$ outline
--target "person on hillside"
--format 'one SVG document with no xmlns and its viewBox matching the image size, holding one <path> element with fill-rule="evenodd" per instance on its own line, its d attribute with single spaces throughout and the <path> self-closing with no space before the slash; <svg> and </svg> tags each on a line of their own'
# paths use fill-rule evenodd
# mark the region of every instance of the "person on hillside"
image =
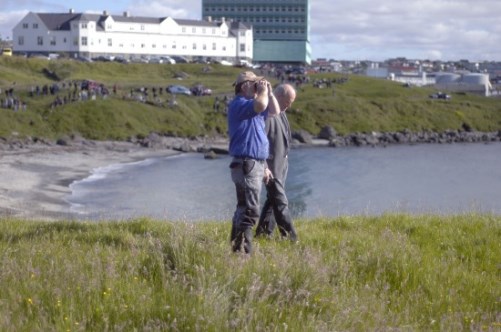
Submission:
<svg viewBox="0 0 501 332">
<path fill-rule="evenodd" d="M 232 220 L 231 237 L 232 251 L 237 252 L 242 251 L 242 246 L 245 253 L 252 253 L 252 229 L 259 219 L 260 205 L 259 199 L 263 180 L 267 182 L 272 175 L 266 167 L 266 160 L 268 156 L 269 144 L 265 132 L 265 121 L 268 116 L 275 116 L 279 111 L 279 104 L 273 94 L 270 83 L 262 77 L 258 77 L 253 72 L 247 71 L 239 74 L 234 84 L 235 98 L 230 102 L 228 111 L 229 153 L 233 158 L 230 164 L 231 177 L 236 189 L 237 205 Z"/>
<path fill-rule="evenodd" d="M 270 117 L 266 119 L 266 132 L 269 142 L 269 155 L 267 161 L 267 165 L 274 177 L 266 185 L 267 193 L 267 197 L 262 210 L 256 232 L 256 236 L 266 235 L 270 236 L 273 232 L 277 223 L 281 235 L 293 241 L 297 241 L 297 235 L 293 225 L 292 220 L 288 206 L 288 200 L 285 191 L 285 183 L 288 171 L 288 156 L 291 140 L 291 132 L 286 113 L 296 98 L 296 92 L 293 86 L 289 84 L 280 84 L 275 88 L 274 94 L 279 104 L 281 112 L 275 117 Z"/>
</svg>

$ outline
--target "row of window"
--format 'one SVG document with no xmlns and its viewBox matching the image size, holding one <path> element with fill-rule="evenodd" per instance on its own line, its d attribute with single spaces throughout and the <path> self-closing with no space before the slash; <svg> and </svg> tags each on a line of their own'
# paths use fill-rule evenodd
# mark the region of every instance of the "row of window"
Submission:
<svg viewBox="0 0 501 332">
<path fill-rule="evenodd" d="M 264 6 L 263 7 L 257 6 L 234 6 L 236 7 L 231 6 L 227 7 L 225 6 L 221 7 L 213 6 L 206 6 L 204 9 L 206 13 L 212 12 L 216 13 L 227 12 L 305 12 L 305 6 L 279 6 L 271 7 L 273 6 L 268 7 Z"/>
<path fill-rule="evenodd" d="M 304 34 L 305 32 L 305 30 L 304 29 L 298 30 L 294 30 L 288 29 L 290 30 L 283 30 L 285 29 L 280 30 L 276 29 L 277 30 L 267 29 L 256 29 L 255 32 L 257 34 L 300 34 Z"/>
<path fill-rule="evenodd" d="M 44 46 L 44 36 L 37 36 L 37 46 Z M 81 46 L 88 46 L 89 42 L 88 37 L 83 37 L 81 39 Z M 49 42 L 51 46 L 56 46 L 56 37 L 54 36 L 49 37 Z M 24 36 L 18 36 L 18 45 L 24 45 Z M 112 38 L 108 38 L 107 43 L 108 47 L 113 47 L 113 43 Z M 175 40 L 171 45 L 171 49 L 177 49 L 177 44 Z M 245 51 L 245 43 L 240 43 L 240 51 Z M 73 41 L 73 45 L 78 46 L 78 37 L 75 37 Z M 192 49 L 195 50 L 200 46 L 196 43 L 192 43 Z M 212 43 L 212 50 L 217 51 L 217 43 Z M 201 49 L 207 50 L 207 44 L 201 44 Z M 181 45 L 181 49 L 186 49 L 189 47 L 185 44 Z M 226 51 L 226 45 L 222 45 L 221 48 L 222 51 Z M 141 48 L 145 48 L 147 44 L 141 43 L 140 46 Z M 125 45 L 121 42 L 118 46 L 122 49 Z M 157 45 L 156 44 L 152 44 L 151 47 L 156 49 Z M 164 44 L 162 46 L 165 50 L 168 45 Z M 132 43 L 130 47 L 134 48 L 136 44 Z M 67 42 L 66 38 L 63 38 L 63 43 Z M 99 39 L 99 44 L 101 41 Z"/>
<path fill-rule="evenodd" d="M 299 23 L 304 24 L 305 22 L 305 18 L 303 17 L 293 17 L 295 18 L 289 17 L 288 18 L 282 17 L 243 17 L 236 16 L 235 19 L 236 20 L 240 22 L 261 23 L 261 22 L 266 23 Z"/>
<path fill-rule="evenodd" d="M 202 27 L 204 28 L 191 27 L 191 32 L 195 34 L 196 33 L 197 33 L 207 34 L 209 29 L 212 35 L 216 35 L 216 28 L 208 28 Z M 79 27 L 82 29 L 87 29 L 88 27 L 88 23 L 73 23 L 73 29 L 77 31 Z M 23 23 L 22 25 L 23 29 L 28 29 L 29 27 L 29 23 Z M 32 26 L 33 29 L 38 29 L 39 27 L 38 23 L 33 23 Z M 182 27 L 182 33 L 187 33 L 188 29 L 187 27 Z M 129 29 L 130 31 L 134 31 L 136 27 L 137 26 L 130 26 Z M 140 30 L 143 31 L 145 30 L 145 25 L 140 25 Z M 112 29 L 112 25 L 107 25 L 107 29 Z M 226 34 L 226 31 L 221 31 L 221 34 L 224 35 Z M 92 24 L 91 23 L 90 28 L 92 28 Z"/>
</svg>

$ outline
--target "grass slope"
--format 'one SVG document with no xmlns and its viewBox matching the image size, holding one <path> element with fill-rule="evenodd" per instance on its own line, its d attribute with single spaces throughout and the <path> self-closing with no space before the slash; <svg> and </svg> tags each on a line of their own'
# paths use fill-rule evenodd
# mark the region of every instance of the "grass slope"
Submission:
<svg viewBox="0 0 501 332">
<path fill-rule="evenodd" d="M 0 331 L 86 330 L 95 331 L 109 330 L 254 331 L 371 331 L 378 330 L 437 331 L 500 330 L 500 300 L 501 219 L 492 215 L 432 216 L 386 215 L 375 217 L 349 217 L 297 221 L 300 243 L 294 244 L 276 239 L 257 239 L 252 257 L 230 254 L 229 224 L 212 222 L 191 224 L 163 222 L 144 219 L 118 222 L 108 221 L 89 223 L 63 221 L 51 223 L 4 218 L 0 220 Z"/>
<path fill-rule="evenodd" d="M 68 60 L 48 61 L 40 59 L 27 59 L 16 57 L 0 57 L 0 87 L 4 90 L 13 86 L 17 96 L 27 103 L 27 112 L 14 112 L 0 108 L 0 137 L 29 136 L 56 138 L 66 135 L 78 134 L 95 139 L 124 139 L 153 132 L 180 136 L 225 135 L 227 130 L 225 114 L 213 112 L 212 107 L 215 96 L 234 95 L 231 84 L 241 69 L 217 65 L 207 66 L 196 64 L 131 64 L 109 63 L 81 63 Z M 435 91 L 431 88 L 406 88 L 395 82 L 352 75 L 345 84 L 333 84 L 332 88 L 319 89 L 308 83 L 299 88 L 298 99 L 288 114 L 293 130 L 304 129 L 316 136 L 324 125 L 331 125 L 341 134 L 376 131 L 400 131 L 406 129 L 413 131 L 431 130 L 440 132 L 450 129 L 460 129 L 464 123 L 479 131 L 493 131 L 501 129 L 501 104 L 498 99 L 465 94 L 453 94 L 452 101 L 430 100 L 427 95 Z M 105 100 L 72 103 L 52 109 L 50 105 L 56 96 L 28 97 L 28 92 L 32 86 L 55 83 L 44 73 L 44 69 L 54 73 L 63 81 L 90 79 L 104 83 L 109 88 L 117 84 L 118 93 Z M 212 97 L 177 97 L 178 107 L 168 107 L 168 94 L 161 95 L 162 105 L 156 105 L 151 99 L 149 103 L 140 103 L 122 98 L 132 90 L 140 87 L 157 88 L 173 84 L 193 85 L 200 82 L 214 90 Z M 311 74 L 311 80 L 341 78 L 339 74 Z M 187 74 L 186 79 L 178 79 L 179 74 Z M 274 83 L 279 83 L 272 76 L 268 78 Z M 60 92 L 61 98 L 69 91 Z"/>
</svg>

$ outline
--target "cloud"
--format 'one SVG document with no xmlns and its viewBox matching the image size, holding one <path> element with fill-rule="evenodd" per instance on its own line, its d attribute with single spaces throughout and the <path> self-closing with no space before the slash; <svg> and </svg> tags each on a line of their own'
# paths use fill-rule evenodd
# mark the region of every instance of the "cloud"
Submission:
<svg viewBox="0 0 501 332">
<path fill-rule="evenodd" d="M 412 1 L 390 0 L 310 0 L 311 13 L 310 22 L 311 31 L 310 36 L 314 58 L 319 57 L 348 60 L 353 59 L 383 60 L 391 57 L 426 58 L 449 60 L 470 59 L 474 61 L 489 60 L 501 60 L 501 21 L 498 16 L 501 11 L 501 0 L 426 0 Z M 125 10 L 136 16 L 166 17 L 196 19 L 201 19 L 201 0 L 129 0 L 118 0 L 108 3 L 110 13 L 119 14 Z M 63 12 L 68 10 L 66 3 L 59 0 L 51 0 L 47 3 L 43 0 L 0 0 L 0 37 L 11 36 L 11 30 L 28 11 L 19 9 L 28 7 L 30 11 Z M 75 5 L 75 11 L 87 11 L 102 12 L 102 3 L 92 0 Z M 110 7 L 120 8 L 117 12 Z"/>
<path fill-rule="evenodd" d="M 182 1 L 176 0 L 164 0 L 150 1 L 142 0 L 140 1 L 135 1 L 134 4 L 129 7 L 130 12 L 138 16 L 167 17 L 182 19 L 201 19 L 201 0 L 186 0 Z"/>
</svg>

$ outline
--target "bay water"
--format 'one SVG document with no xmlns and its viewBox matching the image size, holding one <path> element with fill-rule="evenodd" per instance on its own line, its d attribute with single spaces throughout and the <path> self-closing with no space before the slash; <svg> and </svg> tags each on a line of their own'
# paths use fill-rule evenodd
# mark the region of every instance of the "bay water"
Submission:
<svg viewBox="0 0 501 332">
<path fill-rule="evenodd" d="M 291 211 L 295 218 L 333 217 L 343 215 L 379 215 L 386 212 L 395 213 L 402 212 L 414 214 L 430 213 L 437 214 L 457 214 L 475 212 L 501 214 L 501 143 L 447 144 L 399 145 L 384 147 L 358 147 L 342 148 L 314 147 L 293 149 L 289 156 L 289 174 L 286 186 Z M 164 220 L 191 222 L 209 220 L 230 221 L 235 208 L 236 198 L 228 166 L 232 157 L 222 156 L 213 160 L 204 159 L 201 153 L 186 153 L 162 158 L 156 158 L 133 163 L 112 165 L 94 170 L 91 176 L 71 184 L 71 194 L 67 199 L 75 216 L 82 219 L 126 219 L 144 216 Z"/>
</svg>

